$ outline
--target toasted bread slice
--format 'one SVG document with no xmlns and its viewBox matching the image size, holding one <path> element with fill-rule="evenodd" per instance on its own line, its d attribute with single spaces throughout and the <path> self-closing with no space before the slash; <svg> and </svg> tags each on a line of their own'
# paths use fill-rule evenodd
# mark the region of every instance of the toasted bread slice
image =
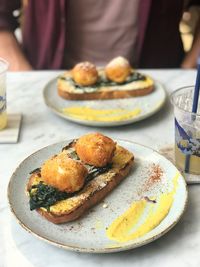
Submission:
<svg viewBox="0 0 200 267">
<path fill-rule="evenodd" d="M 62 75 L 58 78 L 57 85 L 58 94 L 63 98 L 71 100 L 82 100 L 105 99 L 111 99 L 126 98 L 138 96 L 142 96 L 150 93 L 154 88 L 154 84 L 153 80 L 149 76 L 143 75 L 132 70 L 131 75 L 124 84 L 118 84 L 114 82 L 110 82 L 106 79 L 105 74 L 103 69 L 98 69 L 99 81 L 93 86 L 88 87 L 88 86 L 81 87 L 74 82 L 70 71 L 67 71 Z"/>
<path fill-rule="evenodd" d="M 36 209 L 38 212 L 48 220 L 52 222 L 57 224 L 72 221 L 80 217 L 91 207 L 98 203 L 111 191 L 126 177 L 130 170 L 132 166 L 134 161 L 134 157 L 132 153 L 122 147 L 117 145 L 112 161 L 112 167 L 106 172 L 97 176 L 88 182 L 83 188 L 83 189 L 73 196 L 66 199 L 60 201 L 53 205 L 49 209 L 43 208 Z M 30 176 L 27 186 L 27 191 L 28 193 L 32 185 L 35 185 L 42 181 L 39 170 Z"/>
</svg>

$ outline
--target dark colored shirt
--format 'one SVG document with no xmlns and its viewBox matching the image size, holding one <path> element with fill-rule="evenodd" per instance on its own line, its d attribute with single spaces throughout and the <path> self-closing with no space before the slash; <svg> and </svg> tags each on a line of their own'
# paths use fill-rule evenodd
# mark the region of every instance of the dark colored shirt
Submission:
<svg viewBox="0 0 200 267">
<path fill-rule="evenodd" d="M 164 68 L 179 67 L 184 55 L 183 48 L 179 31 L 179 25 L 183 12 L 184 0 L 140 0 L 140 5 L 138 15 L 138 29 L 137 52 L 137 67 L 148 68 Z M 67 38 L 66 34 L 67 24 L 67 20 L 66 16 L 68 9 L 68 0 L 44 0 L 40 1 L 30 0 L 25 0 L 29 3 L 23 6 L 23 23 L 22 27 L 23 45 L 24 52 L 35 69 L 57 69 L 64 68 L 64 57 Z M 13 11 L 21 8 L 21 0 L 0 0 L 0 29 L 14 31 L 19 25 L 17 18 L 13 15 Z M 199 4 L 199 0 L 195 1 Z M 93 12 L 89 10 L 88 12 Z"/>
</svg>

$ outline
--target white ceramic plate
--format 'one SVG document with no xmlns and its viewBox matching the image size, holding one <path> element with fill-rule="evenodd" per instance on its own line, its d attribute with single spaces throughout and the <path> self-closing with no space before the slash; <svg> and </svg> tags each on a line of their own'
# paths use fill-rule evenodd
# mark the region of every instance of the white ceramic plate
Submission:
<svg viewBox="0 0 200 267">
<path fill-rule="evenodd" d="M 160 110 L 160 109 L 164 104 L 166 98 L 166 94 L 164 88 L 160 83 L 155 81 L 155 88 L 153 92 L 145 96 L 122 99 L 106 100 L 101 100 L 79 101 L 66 100 L 60 97 L 57 93 L 57 87 L 56 85 L 57 79 L 53 79 L 46 85 L 43 92 L 44 100 L 47 106 L 55 113 L 61 117 L 68 120 L 76 122 L 82 124 L 92 126 L 116 126 L 128 124 L 145 119 Z M 73 112 L 67 114 L 63 112 L 63 108 L 70 108 L 73 107 L 86 107 L 91 109 L 100 110 L 115 110 L 115 113 L 111 115 L 101 115 L 95 120 L 88 118 L 86 119 L 78 117 Z M 125 116 L 121 121 L 117 115 L 126 114 L 126 118 Z M 128 115 L 130 111 L 135 111 L 133 115 Z M 116 109 L 120 109 L 120 111 L 116 111 Z"/>
<path fill-rule="evenodd" d="M 8 197 L 11 210 L 22 227 L 24 227 L 27 231 L 52 244 L 63 248 L 82 252 L 103 253 L 115 252 L 130 249 L 144 245 L 160 237 L 172 228 L 178 221 L 185 210 L 187 199 L 187 190 L 184 178 L 178 172 L 178 179 L 176 191 L 173 202 L 167 215 L 155 228 L 137 239 L 121 243 L 117 243 L 107 238 L 106 233 L 106 229 L 112 222 L 117 217 L 130 207 L 131 203 L 145 196 L 152 196 L 152 194 L 157 197 L 169 189 L 172 185 L 172 180 L 178 171 L 172 163 L 155 151 L 147 147 L 134 143 L 128 141 L 116 140 L 119 144 L 133 152 L 135 156 L 135 163 L 132 171 L 127 178 L 105 198 L 105 200 L 94 207 L 84 216 L 76 221 L 60 225 L 56 225 L 43 218 L 35 211 L 29 211 L 28 197 L 25 194 L 25 187 L 29 176 L 29 172 L 38 167 L 49 157 L 59 152 L 69 141 L 58 143 L 44 148 L 31 155 L 20 164 L 12 176 L 8 188 Z M 159 165 L 163 172 L 162 182 L 156 182 L 153 186 L 149 186 L 147 191 L 144 190 L 144 185 L 151 175 L 153 165 Z"/>
</svg>

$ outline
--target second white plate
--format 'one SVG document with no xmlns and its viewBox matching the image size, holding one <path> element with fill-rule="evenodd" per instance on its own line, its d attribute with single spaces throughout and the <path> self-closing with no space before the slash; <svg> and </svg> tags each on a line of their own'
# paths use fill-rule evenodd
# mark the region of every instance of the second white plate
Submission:
<svg viewBox="0 0 200 267">
<path fill-rule="evenodd" d="M 55 113 L 59 116 L 71 121 L 78 122 L 76 123 L 92 126 L 109 126 L 117 126 L 129 124 L 138 121 L 142 120 L 152 115 L 161 109 L 164 104 L 166 98 L 166 94 L 164 88 L 159 82 L 155 81 L 155 88 L 153 92 L 145 96 L 122 99 L 104 100 L 77 101 L 67 100 L 60 97 L 57 92 L 57 79 L 55 78 L 48 83 L 45 87 L 43 92 L 44 100 L 47 106 Z"/>
</svg>

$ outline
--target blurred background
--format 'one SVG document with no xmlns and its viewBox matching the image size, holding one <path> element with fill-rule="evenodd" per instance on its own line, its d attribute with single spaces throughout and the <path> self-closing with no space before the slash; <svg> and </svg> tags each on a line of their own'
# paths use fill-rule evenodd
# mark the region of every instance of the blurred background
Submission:
<svg viewBox="0 0 200 267">
<path fill-rule="evenodd" d="M 200 16 L 200 7 L 196 6 L 192 6 L 187 12 L 184 12 L 182 20 L 180 24 L 180 30 L 183 42 L 185 52 L 189 51 L 191 47 L 193 40 L 195 27 L 198 20 Z"/>
<path fill-rule="evenodd" d="M 196 23 L 197 23 L 200 16 L 200 7 L 196 6 L 192 6 L 187 12 L 184 12 L 182 20 L 180 24 L 180 31 L 182 38 L 183 43 L 185 52 L 189 51 L 191 47 L 193 40 Z M 18 40 L 21 42 L 22 40 L 21 30 L 18 28 L 15 32 L 15 34 Z M 17 16 L 19 15 L 19 11 L 16 10 L 15 12 L 15 16 Z"/>
</svg>

